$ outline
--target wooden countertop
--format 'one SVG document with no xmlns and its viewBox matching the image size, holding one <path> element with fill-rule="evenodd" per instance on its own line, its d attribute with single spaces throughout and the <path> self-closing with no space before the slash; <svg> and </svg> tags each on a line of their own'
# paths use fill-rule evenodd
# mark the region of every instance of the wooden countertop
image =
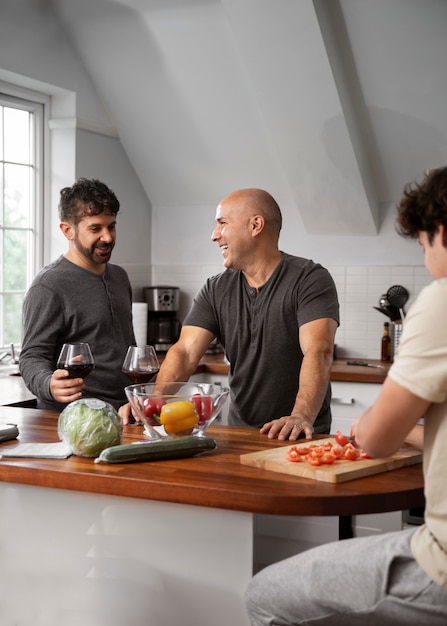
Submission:
<svg viewBox="0 0 447 626">
<path fill-rule="evenodd" d="M 378 383 L 381 384 L 385 380 L 388 370 L 391 364 L 385 364 L 379 360 L 371 359 L 360 359 L 356 358 L 340 359 L 336 359 L 333 364 L 331 371 L 331 381 L 354 382 Z M 201 359 L 197 373 L 203 373 L 227 375 L 229 370 L 229 366 L 224 360 L 223 354 L 213 354 L 211 355 L 206 355 Z M 374 365 L 380 365 L 380 368 L 373 367 L 357 366 L 346 364 L 351 360 L 361 360 Z"/>
<path fill-rule="evenodd" d="M 385 364 L 379 360 L 371 359 L 361 359 L 357 358 L 340 359 L 334 360 L 331 370 L 331 381 L 352 382 L 377 383 L 382 384 L 386 377 L 391 364 Z M 347 361 L 358 360 L 371 364 L 381 366 L 379 367 L 373 367 L 353 365 L 348 365 Z"/>
<path fill-rule="evenodd" d="M 93 459 L 74 456 L 64 460 L 4 458 L 0 460 L 0 481 L 45 487 L 147 499 L 256 513 L 283 515 L 331 515 L 346 516 L 400 510 L 424 506 L 422 464 L 397 469 L 392 471 L 339 484 L 328 483 L 282 474 L 240 464 L 240 454 L 293 444 L 269 439 L 256 429 L 212 425 L 207 433 L 217 440 L 217 449 L 192 458 L 142 463 L 114 464 L 94 463 Z M 53 442 L 58 440 L 57 429 L 58 413 L 27 408 L 0 407 L 0 421 L 18 423 L 21 442 Z M 142 426 L 126 426 L 123 443 L 144 439 Z M 16 442 L 5 442 L 0 447 L 14 445 Z"/>
</svg>

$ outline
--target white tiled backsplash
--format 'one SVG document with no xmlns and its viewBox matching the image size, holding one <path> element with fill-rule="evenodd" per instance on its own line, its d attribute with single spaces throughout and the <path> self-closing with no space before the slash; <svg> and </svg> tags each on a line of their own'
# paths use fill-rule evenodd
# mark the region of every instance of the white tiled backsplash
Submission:
<svg viewBox="0 0 447 626">
<path fill-rule="evenodd" d="M 340 326 L 336 334 L 337 353 L 339 357 L 356 357 L 379 359 L 383 324 L 388 318 L 372 307 L 379 306 L 380 296 L 385 293 L 390 286 L 400 284 L 409 291 L 410 297 L 405 309 L 412 303 L 423 287 L 431 282 L 431 278 L 424 266 L 327 266 L 336 283 L 340 304 Z M 185 265 L 153 266 L 149 272 L 146 268 L 126 267 L 134 289 L 134 300 L 142 300 L 142 287 L 152 285 L 163 285 L 178 286 L 180 290 L 179 320 L 183 320 L 195 294 L 209 276 L 220 273 L 223 269 L 221 264 L 210 265 Z M 152 274 L 151 281 L 145 279 Z"/>
</svg>

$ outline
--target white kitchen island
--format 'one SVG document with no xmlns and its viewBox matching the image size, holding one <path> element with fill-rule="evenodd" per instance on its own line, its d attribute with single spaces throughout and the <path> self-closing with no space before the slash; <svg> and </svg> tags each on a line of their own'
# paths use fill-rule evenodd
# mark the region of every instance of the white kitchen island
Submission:
<svg viewBox="0 0 447 626">
<path fill-rule="evenodd" d="M 253 573 L 254 518 L 257 514 L 289 516 L 347 516 L 423 506 L 423 480 L 421 466 L 417 465 L 337 485 L 272 472 L 241 464 L 239 455 L 290 444 L 267 439 L 256 429 L 212 425 L 208 433 L 217 440 L 217 448 L 196 457 L 164 461 L 110 465 L 75 456 L 65 459 L 4 458 L 0 460 L 0 626 L 197 626 L 249 626 L 243 599 L 247 584 Z M 0 421 L 18 423 L 22 442 L 57 442 L 57 413 L 28 408 L 0 407 Z M 142 440 L 142 427 L 127 426 L 125 430 L 125 442 Z M 15 443 L 1 443 L 0 450 Z"/>
<path fill-rule="evenodd" d="M 249 625 L 243 602 L 243 592 L 252 574 L 252 514 L 211 508 L 23 485 L 0 483 L 1 568 L 0 573 L 0 625 L 5 626 L 207 626 Z"/>
</svg>

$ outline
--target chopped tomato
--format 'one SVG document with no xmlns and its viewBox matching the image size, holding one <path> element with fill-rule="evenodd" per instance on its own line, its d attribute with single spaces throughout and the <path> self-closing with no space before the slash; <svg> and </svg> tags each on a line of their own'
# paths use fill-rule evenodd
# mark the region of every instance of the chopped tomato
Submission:
<svg viewBox="0 0 447 626">
<path fill-rule="evenodd" d="M 321 463 L 324 464 L 333 464 L 336 459 L 335 455 L 330 451 L 328 451 L 324 453 L 321 458 Z"/>
<path fill-rule="evenodd" d="M 322 457 L 325 451 L 323 446 L 321 444 L 320 446 L 316 446 L 311 449 L 310 454 L 314 456 L 321 457 Z"/>
<path fill-rule="evenodd" d="M 349 443 L 349 439 L 339 430 L 335 433 L 335 439 L 338 444 L 343 447 L 344 446 Z"/>
<path fill-rule="evenodd" d="M 306 456 L 306 458 L 307 462 L 313 466 L 317 466 L 321 465 L 321 457 L 317 456 L 312 453 L 311 453 Z"/>
<path fill-rule="evenodd" d="M 302 460 L 302 456 L 298 451 L 296 446 L 292 446 L 288 451 L 287 453 L 287 457 L 286 457 L 288 461 L 297 462 L 301 462 Z"/>
<path fill-rule="evenodd" d="M 344 456 L 344 452 L 345 452 L 344 448 L 340 446 L 334 446 L 332 450 L 332 452 L 336 458 L 341 458 Z"/>
<path fill-rule="evenodd" d="M 308 446 L 297 446 L 297 453 L 303 456 L 307 455 L 310 451 L 310 447 Z"/>
<path fill-rule="evenodd" d="M 344 436 L 347 442 L 343 446 L 339 444 L 335 445 L 331 442 L 325 442 L 322 444 L 313 443 L 308 445 L 294 445 L 289 448 L 286 455 L 287 460 L 293 462 L 300 462 L 306 459 L 310 465 L 317 466 L 331 464 L 337 461 L 343 460 L 354 461 L 358 459 L 366 459 L 371 458 L 365 451 L 357 448 L 339 431 L 336 432 L 343 436 L 339 438 L 341 441 Z"/>
<path fill-rule="evenodd" d="M 344 458 L 352 461 L 358 459 L 360 454 L 359 451 L 350 444 L 349 444 L 345 447 L 345 451 Z"/>
</svg>

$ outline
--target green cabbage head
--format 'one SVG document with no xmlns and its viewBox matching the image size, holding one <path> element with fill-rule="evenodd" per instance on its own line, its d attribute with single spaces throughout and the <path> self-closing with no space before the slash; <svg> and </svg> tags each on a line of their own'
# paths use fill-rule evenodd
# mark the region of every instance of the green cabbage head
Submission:
<svg viewBox="0 0 447 626">
<path fill-rule="evenodd" d="M 73 454 L 85 457 L 97 457 L 105 448 L 119 445 L 121 441 L 123 428 L 117 412 L 113 406 L 97 398 L 82 398 L 67 405 L 60 415 L 58 422 L 58 432 L 60 439 L 72 448 Z"/>
</svg>

